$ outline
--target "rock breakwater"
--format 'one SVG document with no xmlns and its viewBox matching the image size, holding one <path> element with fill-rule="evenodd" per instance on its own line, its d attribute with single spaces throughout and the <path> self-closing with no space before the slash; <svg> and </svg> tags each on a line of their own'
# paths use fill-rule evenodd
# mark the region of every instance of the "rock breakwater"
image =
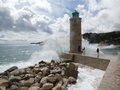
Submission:
<svg viewBox="0 0 120 90">
<path fill-rule="evenodd" d="M 19 69 L 15 66 L 12 67 L 0 74 L 0 90 L 67 90 L 67 86 L 68 84 L 72 84 L 76 83 L 76 79 L 75 78 L 71 76 L 65 75 L 66 70 L 69 66 L 70 65 L 64 62 L 57 63 L 52 60 L 50 63 L 49 63 L 42 61 L 37 64 L 33 65 L 35 66 L 30 66 L 25 68 Z"/>
</svg>

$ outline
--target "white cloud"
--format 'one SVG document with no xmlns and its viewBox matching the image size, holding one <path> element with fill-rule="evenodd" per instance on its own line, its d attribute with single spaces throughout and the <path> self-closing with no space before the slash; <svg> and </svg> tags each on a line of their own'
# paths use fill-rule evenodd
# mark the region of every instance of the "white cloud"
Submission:
<svg viewBox="0 0 120 90">
<path fill-rule="evenodd" d="M 120 19 L 120 8 L 118 8 L 119 6 L 120 0 L 114 0 L 116 1 L 108 0 L 90 0 L 88 1 L 86 0 L 86 5 L 88 6 L 84 6 L 79 4 L 76 8 L 80 13 L 80 17 L 82 17 L 82 25 L 83 33 L 88 32 L 107 32 L 116 30 L 120 30 L 119 27 L 120 29 L 120 21 L 119 23 Z M 87 7 L 89 8 L 86 8 Z"/>
<path fill-rule="evenodd" d="M 52 12 L 52 10 L 51 3 L 50 3 L 46 0 L 28 0 L 28 1 L 32 6 L 34 9 L 43 10 L 41 9 L 46 10 L 48 10 L 46 11 Z"/>
<path fill-rule="evenodd" d="M 51 27 L 50 29 L 49 25 L 51 21 L 52 20 L 48 17 L 44 15 L 37 15 L 31 19 L 33 27 L 34 25 L 38 32 L 40 31 L 52 34 L 53 33 Z"/>
<path fill-rule="evenodd" d="M 54 34 L 61 34 L 63 32 L 67 34 L 69 34 L 70 26 L 69 27 L 69 22 L 70 16 L 66 14 L 62 17 L 60 17 L 53 21 L 56 22 L 50 25 L 51 29 L 56 33 Z"/>
<path fill-rule="evenodd" d="M 0 3 L 0 33 L 3 33 L 0 35 L 1 39 L 22 39 L 22 38 L 26 39 L 41 38 L 42 34 L 43 36 L 46 35 L 48 36 L 53 35 L 58 35 L 63 34 L 68 35 L 70 26 L 69 25 L 69 21 L 71 14 L 75 9 L 80 13 L 80 17 L 82 18 L 82 33 L 89 32 L 106 32 L 116 30 L 120 30 L 120 10 L 119 6 L 120 0 L 113 0 L 115 1 L 109 0 L 76 0 L 78 1 L 72 0 L 26 0 L 1 0 Z M 18 36 L 18 38 L 14 38 L 17 36 Z"/>
</svg>

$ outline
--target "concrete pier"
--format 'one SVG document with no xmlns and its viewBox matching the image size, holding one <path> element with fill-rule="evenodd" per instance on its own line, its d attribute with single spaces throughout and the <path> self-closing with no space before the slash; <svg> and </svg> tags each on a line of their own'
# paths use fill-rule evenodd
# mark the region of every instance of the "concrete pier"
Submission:
<svg viewBox="0 0 120 90">
<path fill-rule="evenodd" d="M 93 57 L 89 55 L 87 56 L 81 55 L 83 54 L 73 53 L 64 53 L 64 55 L 62 55 L 67 57 L 65 58 L 71 58 L 72 55 L 74 55 L 74 61 L 75 63 L 79 63 L 85 65 L 90 66 L 94 68 L 101 69 L 99 70 L 104 70 L 105 72 L 105 73 L 100 84 L 98 88 L 98 90 L 120 90 L 120 53 L 118 53 L 118 56 L 110 55 L 101 55 L 101 57 L 99 58 Z"/>
<path fill-rule="evenodd" d="M 84 56 L 80 54 L 76 53 L 64 53 L 63 59 L 64 58 L 65 59 L 66 57 L 69 61 L 73 54 L 74 56 L 74 60 L 72 60 L 76 63 L 79 63 L 85 65 L 95 68 L 102 70 L 106 71 L 104 70 L 106 70 L 108 65 L 110 61 L 109 59 L 97 58 L 88 56 Z"/>
</svg>

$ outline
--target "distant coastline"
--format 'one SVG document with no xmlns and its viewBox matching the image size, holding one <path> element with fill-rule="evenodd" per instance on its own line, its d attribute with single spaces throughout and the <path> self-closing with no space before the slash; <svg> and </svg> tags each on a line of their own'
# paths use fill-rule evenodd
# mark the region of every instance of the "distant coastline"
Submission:
<svg viewBox="0 0 120 90">
<path fill-rule="evenodd" d="M 89 41 L 89 43 L 98 43 L 103 46 L 106 45 L 104 46 L 108 45 L 112 45 L 111 44 L 118 46 L 116 47 L 120 47 L 119 44 L 120 46 L 120 31 L 112 31 L 114 32 L 100 33 L 86 33 L 82 35 L 84 39 Z"/>
</svg>

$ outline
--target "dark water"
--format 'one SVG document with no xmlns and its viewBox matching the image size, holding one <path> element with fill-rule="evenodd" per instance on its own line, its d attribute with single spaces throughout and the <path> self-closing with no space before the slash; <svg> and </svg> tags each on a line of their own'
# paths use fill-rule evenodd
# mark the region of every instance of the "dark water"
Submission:
<svg viewBox="0 0 120 90">
<path fill-rule="evenodd" d="M 29 60 L 30 57 L 32 53 L 36 52 L 34 51 L 39 51 L 40 50 L 40 46 L 38 45 L 0 45 L 0 65 L 3 64 L 15 62 L 21 61 L 25 61 Z"/>
</svg>

